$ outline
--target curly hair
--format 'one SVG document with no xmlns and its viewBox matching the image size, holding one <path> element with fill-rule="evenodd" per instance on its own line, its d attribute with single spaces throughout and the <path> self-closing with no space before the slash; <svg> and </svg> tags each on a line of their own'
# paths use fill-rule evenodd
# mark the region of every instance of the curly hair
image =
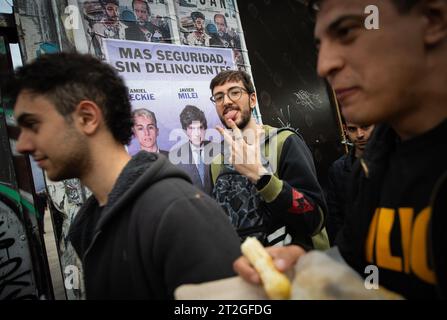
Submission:
<svg viewBox="0 0 447 320">
<path fill-rule="evenodd" d="M 247 72 L 239 70 L 226 70 L 221 72 L 212 79 L 210 85 L 211 93 L 213 93 L 214 87 L 222 85 L 228 82 L 235 82 L 242 81 L 245 88 L 248 92 L 250 94 L 255 92 L 254 86 L 250 76 Z"/>
<path fill-rule="evenodd" d="M 45 96 L 54 104 L 57 111 L 70 123 L 71 115 L 79 103 L 83 100 L 89 100 L 97 104 L 103 114 L 106 125 L 115 139 L 124 145 L 129 144 L 132 134 L 133 121 L 131 114 L 131 105 L 129 99 L 128 89 L 123 80 L 111 66 L 100 61 L 91 55 L 75 53 L 58 53 L 44 55 L 38 58 L 34 62 L 17 69 L 8 86 L 12 99 L 16 100 L 18 95 L 23 91 Z"/>
</svg>

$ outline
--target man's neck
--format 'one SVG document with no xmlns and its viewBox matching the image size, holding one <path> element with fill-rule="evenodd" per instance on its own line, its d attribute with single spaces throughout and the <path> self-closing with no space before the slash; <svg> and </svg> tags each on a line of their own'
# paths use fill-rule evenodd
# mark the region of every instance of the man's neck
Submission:
<svg viewBox="0 0 447 320">
<path fill-rule="evenodd" d="M 355 148 L 354 154 L 355 158 L 359 158 L 362 157 L 362 156 L 364 152 L 365 151 L 356 147 Z"/>
<path fill-rule="evenodd" d="M 192 149 L 194 150 L 198 150 L 202 148 L 204 144 L 203 142 L 199 145 L 197 145 L 193 144 L 191 141 L 189 142 Z"/>
<path fill-rule="evenodd" d="M 391 125 L 398 135 L 403 141 L 408 140 L 423 134 L 427 132 L 441 124 L 447 117 L 447 106 L 445 106 L 445 100 L 440 100 L 438 104 L 431 107 L 427 106 L 427 108 L 420 108 L 416 111 L 400 117 L 394 121 L 390 121 L 390 125 Z"/>
<path fill-rule="evenodd" d="M 107 19 L 104 21 L 107 26 L 110 27 L 118 27 L 119 23 L 119 21 Z"/>
<path fill-rule="evenodd" d="M 89 170 L 85 173 L 83 177 L 80 177 L 81 182 L 90 189 L 101 206 L 103 206 L 107 203 L 109 194 L 112 190 L 119 176 L 124 168 L 131 158 L 122 145 L 117 144 L 110 147 L 99 148 L 93 152 Z"/>
<path fill-rule="evenodd" d="M 447 61 L 444 56 L 447 51 L 447 45 L 445 42 L 443 47 L 439 47 L 437 52 L 432 52 L 432 55 L 426 57 L 427 65 L 425 74 L 421 73 L 419 80 L 412 88 L 408 89 L 412 94 L 413 107 L 408 112 L 401 114 L 390 120 L 388 122 L 402 140 L 408 140 L 421 135 L 436 127 L 444 121 L 447 117 L 447 94 L 445 86 L 447 82 Z"/>
</svg>

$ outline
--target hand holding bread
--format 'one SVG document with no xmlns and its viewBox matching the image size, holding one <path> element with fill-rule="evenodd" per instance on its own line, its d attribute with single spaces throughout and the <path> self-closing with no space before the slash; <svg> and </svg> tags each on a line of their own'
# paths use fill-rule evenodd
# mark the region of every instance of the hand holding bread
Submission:
<svg viewBox="0 0 447 320">
<path fill-rule="evenodd" d="M 282 273 L 278 271 L 274 265 L 272 258 L 262 245 L 256 238 L 248 237 L 241 246 L 241 250 L 244 256 L 249 260 L 260 276 L 262 283 L 267 295 L 271 299 L 289 299 L 291 294 L 291 285 L 289 279 Z"/>
</svg>

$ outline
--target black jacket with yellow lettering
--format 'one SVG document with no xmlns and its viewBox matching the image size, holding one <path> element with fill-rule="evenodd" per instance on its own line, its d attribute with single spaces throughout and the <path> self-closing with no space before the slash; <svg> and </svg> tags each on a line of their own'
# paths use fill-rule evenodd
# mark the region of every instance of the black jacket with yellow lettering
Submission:
<svg viewBox="0 0 447 320">
<path fill-rule="evenodd" d="M 353 168 L 353 179 L 349 190 L 350 204 L 344 225 L 336 240 L 341 253 L 347 262 L 362 275 L 367 276 L 364 272 L 367 265 L 377 265 L 379 272 L 379 284 L 408 298 L 447 298 L 447 236 L 446 202 L 447 196 L 447 120 L 426 133 L 406 141 L 400 141 L 394 130 L 385 125 L 378 125 L 363 157 Z"/>
<path fill-rule="evenodd" d="M 181 284 L 203 282 L 233 276 L 232 263 L 240 254 L 238 237 L 223 212 L 212 199 L 194 187 L 185 173 L 170 163 L 165 156 L 141 151 L 129 161 L 118 178 L 105 207 L 100 209 L 97 201 L 92 195 L 81 209 L 71 227 L 69 237 L 83 264 L 86 293 L 87 299 L 172 299 L 174 291 Z"/>
</svg>

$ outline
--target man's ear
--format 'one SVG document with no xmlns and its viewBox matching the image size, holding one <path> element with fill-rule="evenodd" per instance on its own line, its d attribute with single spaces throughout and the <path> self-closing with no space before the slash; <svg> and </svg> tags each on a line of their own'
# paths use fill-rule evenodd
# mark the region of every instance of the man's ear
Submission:
<svg viewBox="0 0 447 320">
<path fill-rule="evenodd" d="M 421 2 L 422 9 L 425 16 L 427 20 L 427 26 L 425 31 L 425 35 L 424 39 L 427 46 L 435 46 L 447 38 L 447 1 L 443 0 L 426 0 Z"/>
<path fill-rule="evenodd" d="M 91 135 L 97 132 L 103 120 L 103 115 L 101 110 L 98 105 L 94 102 L 89 100 L 82 100 L 76 107 L 73 116 L 78 127 L 82 131 L 87 135 Z"/>
<path fill-rule="evenodd" d="M 249 99 L 250 103 L 250 108 L 253 110 L 255 108 L 257 101 L 256 93 L 251 93 L 249 98 L 250 100 Z"/>
</svg>

